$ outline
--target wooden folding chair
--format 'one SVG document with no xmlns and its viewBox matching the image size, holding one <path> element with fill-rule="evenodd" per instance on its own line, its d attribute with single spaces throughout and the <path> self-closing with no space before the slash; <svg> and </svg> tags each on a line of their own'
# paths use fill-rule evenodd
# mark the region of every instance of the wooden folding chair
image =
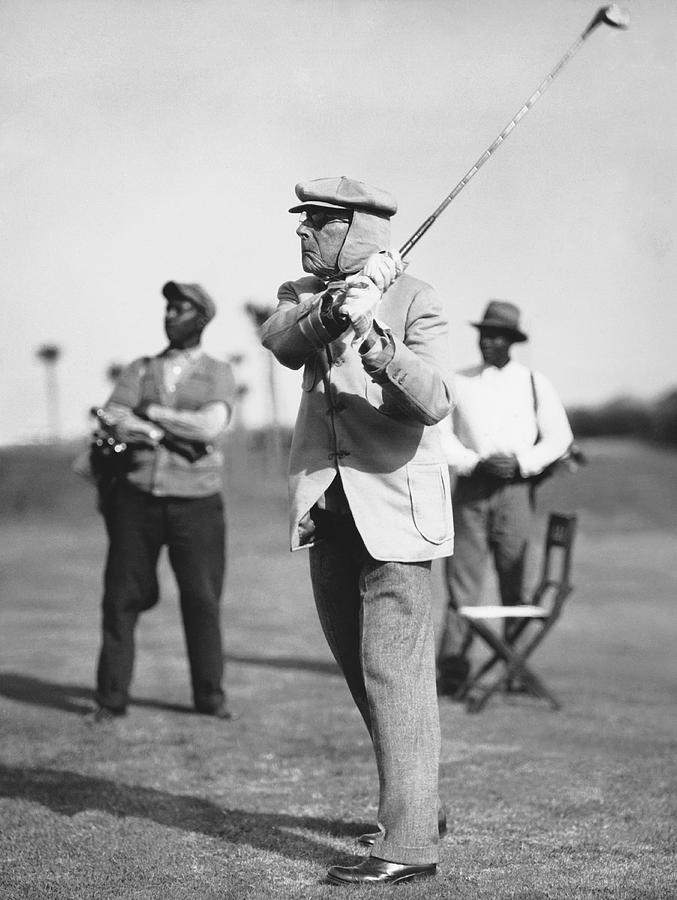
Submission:
<svg viewBox="0 0 677 900">
<path fill-rule="evenodd" d="M 541 578 L 531 598 L 531 604 L 511 606 L 462 606 L 458 611 L 467 621 L 473 632 L 483 639 L 492 652 L 492 656 L 475 672 L 471 674 L 455 695 L 457 699 L 465 698 L 468 711 L 478 713 L 492 695 L 501 688 L 510 684 L 513 679 L 521 679 L 529 692 L 548 701 L 553 709 L 560 709 L 561 703 L 526 664 L 526 660 L 543 640 L 560 616 L 564 602 L 574 588 L 569 581 L 572 552 L 577 516 L 550 512 L 546 531 Z M 482 678 L 499 662 L 505 663 L 505 670 L 501 676 L 486 686 L 482 686 Z M 487 623 L 490 619 L 508 623 L 509 642 Z"/>
</svg>

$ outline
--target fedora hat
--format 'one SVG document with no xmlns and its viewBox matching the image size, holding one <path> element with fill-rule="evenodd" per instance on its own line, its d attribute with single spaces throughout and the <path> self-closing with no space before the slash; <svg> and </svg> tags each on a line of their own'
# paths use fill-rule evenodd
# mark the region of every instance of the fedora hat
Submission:
<svg viewBox="0 0 677 900">
<path fill-rule="evenodd" d="M 528 340 L 527 336 L 520 328 L 520 311 L 518 307 L 509 301 L 493 299 L 488 302 L 481 321 L 469 323 L 477 328 L 491 328 L 500 329 L 511 334 L 514 342 L 523 342 Z"/>
</svg>

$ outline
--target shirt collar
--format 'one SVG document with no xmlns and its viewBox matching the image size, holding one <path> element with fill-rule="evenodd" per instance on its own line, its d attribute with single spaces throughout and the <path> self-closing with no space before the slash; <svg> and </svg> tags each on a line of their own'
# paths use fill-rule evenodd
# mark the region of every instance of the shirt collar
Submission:
<svg viewBox="0 0 677 900">
<path fill-rule="evenodd" d="M 481 364 L 481 374 L 488 372 L 499 376 L 512 370 L 515 366 L 515 361 L 511 358 L 501 369 L 493 365 L 487 364 L 483 362 Z"/>
<path fill-rule="evenodd" d="M 162 358 L 172 360 L 178 360 L 187 363 L 191 363 L 197 360 L 202 355 L 203 351 L 201 345 L 197 345 L 197 346 L 185 349 L 179 348 L 173 348 L 169 346 L 160 354 Z"/>
</svg>

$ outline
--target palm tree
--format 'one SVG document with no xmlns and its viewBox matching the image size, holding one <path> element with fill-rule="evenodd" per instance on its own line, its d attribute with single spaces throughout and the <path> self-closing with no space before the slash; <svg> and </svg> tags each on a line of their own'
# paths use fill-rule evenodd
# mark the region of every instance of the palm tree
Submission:
<svg viewBox="0 0 677 900">
<path fill-rule="evenodd" d="M 56 365 L 62 355 L 62 349 L 57 344 L 43 344 L 36 351 L 36 356 L 45 366 L 48 431 L 50 438 L 55 439 L 60 438 L 60 397 L 56 369 Z"/>
</svg>

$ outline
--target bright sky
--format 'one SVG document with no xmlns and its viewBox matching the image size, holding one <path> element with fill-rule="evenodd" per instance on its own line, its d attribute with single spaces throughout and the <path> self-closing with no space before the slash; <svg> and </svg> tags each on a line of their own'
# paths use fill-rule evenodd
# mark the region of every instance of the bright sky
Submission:
<svg viewBox="0 0 677 900">
<path fill-rule="evenodd" d="M 44 342 L 64 348 L 58 369 L 63 432 L 84 432 L 88 407 L 107 398 L 106 366 L 163 348 L 161 285 L 167 280 L 198 281 L 215 297 L 221 313 L 205 332 L 205 347 L 216 356 L 244 354 L 238 377 L 252 385 L 243 413 L 250 423 L 267 416 L 266 359 L 241 308 L 247 299 L 272 303 L 281 281 L 301 275 L 294 217 L 287 213 L 298 180 L 344 173 L 392 191 L 401 207 L 393 222 L 394 243 L 399 247 L 456 184 L 584 29 L 599 5 L 587 0 L 86 0 L 5 0 L 0 8 L 2 194 L 0 287 L 4 312 L 0 351 L 5 366 L 0 394 L 0 443 L 39 435 L 46 427 L 45 378 L 34 352 Z M 672 346 L 677 332 L 676 182 L 677 158 L 677 5 L 676 0 L 629 0 L 630 31 L 599 27 L 510 137 L 411 253 L 410 272 L 434 285 L 448 306 L 453 364 L 460 367 L 476 361 L 475 331 L 466 323 L 480 315 L 488 297 L 510 298 L 520 305 L 531 340 L 518 356 L 550 376 L 566 403 L 593 403 L 621 393 L 650 397 L 677 383 Z M 292 422 L 298 402 L 298 374 L 278 372 L 284 418 Z"/>
</svg>

